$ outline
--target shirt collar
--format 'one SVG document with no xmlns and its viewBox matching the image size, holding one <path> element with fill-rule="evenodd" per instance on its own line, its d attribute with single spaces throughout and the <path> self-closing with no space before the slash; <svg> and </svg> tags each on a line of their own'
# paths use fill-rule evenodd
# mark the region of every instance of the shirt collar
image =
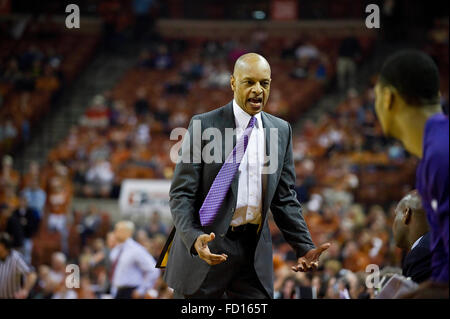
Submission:
<svg viewBox="0 0 450 319">
<path fill-rule="evenodd" d="M 423 237 L 424 236 L 422 236 L 418 238 L 414 243 L 411 248 L 412 251 L 417 245 L 418 245 L 420 241 Z"/>
<path fill-rule="evenodd" d="M 251 115 L 250 115 L 241 108 L 233 98 L 233 111 L 235 119 L 236 124 L 236 128 L 241 128 L 245 129 L 248 125 L 249 122 L 251 118 Z M 260 123 L 262 123 L 261 118 L 261 112 L 260 112 L 255 115 L 256 121 L 255 125 L 258 129 L 260 127 Z"/>
<path fill-rule="evenodd" d="M 119 244 L 115 247 L 123 247 L 129 244 L 132 240 L 131 236 L 130 238 L 129 238 L 122 243 Z"/>
</svg>

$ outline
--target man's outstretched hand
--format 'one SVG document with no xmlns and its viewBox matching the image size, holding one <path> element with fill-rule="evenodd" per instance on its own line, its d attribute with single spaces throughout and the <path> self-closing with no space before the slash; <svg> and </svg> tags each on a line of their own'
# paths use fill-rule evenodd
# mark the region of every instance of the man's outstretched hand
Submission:
<svg viewBox="0 0 450 319">
<path fill-rule="evenodd" d="M 209 235 L 207 234 L 200 235 L 197 239 L 194 246 L 200 258 L 206 262 L 210 265 L 216 265 L 221 263 L 225 261 L 229 257 L 225 254 L 218 255 L 216 254 L 212 254 L 210 251 L 207 243 L 215 239 L 215 233 L 210 233 Z"/>
<path fill-rule="evenodd" d="M 319 248 L 309 250 L 303 257 L 298 258 L 298 263 L 297 265 L 292 267 L 292 270 L 296 272 L 300 271 L 303 272 L 314 270 L 318 269 L 319 262 L 319 258 L 322 253 L 329 248 L 331 244 L 329 243 L 324 243 L 326 244 L 322 244 Z"/>
</svg>

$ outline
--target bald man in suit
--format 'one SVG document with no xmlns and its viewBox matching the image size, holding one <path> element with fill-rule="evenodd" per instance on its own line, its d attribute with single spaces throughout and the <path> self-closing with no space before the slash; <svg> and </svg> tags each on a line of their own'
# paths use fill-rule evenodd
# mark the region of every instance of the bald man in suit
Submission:
<svg viewBox="0 0 450 319">
<path fill-rule="evenodd" d="M 167 263 L 164 279 L 175 291 L 173 296 L 180 298 L 273 298 L 273 268 L 272 245 L 267 216 L 270 208 L 277 225 L 298 256 L 298 264 L 292 267 L 292 271 L 306 271 L 317 269 L 320 254 L 329 247 L 328 243 L 316 248 L 311 239 L 310 233 L 302 215 L 302 209 L 294 191 L 295 181 L 292 147 L 292 129 L 288 122 L 262 111 L 269 98 L 271 79 L 270 65 L 264 57 L 251 52 L 240 57 L 236 62 L 230 83 L 235 99 L 226 105 L 210 112 L 194 116 L 183 141 L 180 158 L 194 159 L 196 155 L 205 153 L 207 141 L 202 141 L 199 146 L 194 139 L 196 121 L 201 124 L 200 137 L 208 128 L 220 131 L 220 137 L 211 141 L 217 148 L 213 148 L 215 158 L 219 158 L 219 163 L 206 161 L 203 157 L 197 161 L 179 162 L 175 169 L 170 191 L 170 206 L 175 226 L 161 255 L 159 264 L 162 268 Z M 251 131 L 238 170 L 233 174 L 230 188 L 217 190 L 214 181 L 221 185 L 223 176 L 217 177 L 231 151 L 226 140 L 227 129 L 237 130 L 232 143 L 235 147 L 246 132 Z M 224 198 L 218 207 L 217 216 L 211 224 L 203 225 L 199 211 L 211 208 L 212 203 L 207 195 L 210 191 L 223 192 Z M 270 148 L 269 163 L 264 163 L 265 154 Z M 272 151 L 274 144 L 278 150 Z M 222 154 L 215 154 L 218 149 Z"/>
<path fill-rule="evenodd" d="M 403 261 L 403 275 L 410 278 L 417 283 L 421 283 L 430 278 L 431 274 L 431 262 L 430 239 L 429 228 L 425 212 L 422 206 L 420 195 L 416 191 L 412 191 L 402 198 L 398 204 L 395 211 L 396 213 L 393 228 L 394 241 L 398 247 L 404 249 L 407 253 Z"/>
</svg>

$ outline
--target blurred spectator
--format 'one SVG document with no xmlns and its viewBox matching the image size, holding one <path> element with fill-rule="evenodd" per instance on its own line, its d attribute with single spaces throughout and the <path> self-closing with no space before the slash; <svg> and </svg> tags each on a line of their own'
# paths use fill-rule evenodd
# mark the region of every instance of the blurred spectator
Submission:
<svg viewBox="0 0 450 319">
<path fill-rule="evenodd" d="M 110 162 L 104 159 L 98 158 L 92 166 L 87 170 L 86 174 L 85 179 L 87 183 L 84 187 L 84 194 L 87 196 L 96 196 L 109 197 L 114 179 L 114 173 L 112 170 Z"/>
<path fill-rule="evenodd" d="M 161 217 L 159 212 L 158 211 L 154 211 L 151 215 L 150 219 L 150 223 L 148 227 L 147 231 L 150 237 L 155 237 L 158 235 L 164 235 L 167 233 L 167 229 L 163 222 L 161 221 Z"/>
<path fill-rule="evenodd" d="M 319 58 L 319 56 L 320 52 L 312 42 L 308 40 L 305 41 L 305 42 L 298 47 L 295 51 L 295 55 L 298 60 L 304 60 L 306 65 L 307 65 L 311 62 Z"/>
<path fill-rule="evenodd" d="M 10 150 L 14 139 L 18 136 L 18 131 L 16 127 L 13 123 L 11 119 L 12 118 L 6 118 L 6 119 L 1 122 L 3 123 L 0 123 L 0 142 L 2 142 L 5 146 L 5 150 Z"/>
<path fill-rule="evenodd" d="M 64 297 L 68 297 L 68 299 L 73 299 L 73 293 L 67 293 L 65 285 L 66 273 L 66 268 L 67 260 L 65 255 L 61 252 L 54 252 L 51 257 L 51 266 L 48 270 L 44 268 L 43 270 L 46 274 L 45 279 L 46 277 L 45 283 L 43 283 L 43 288 L 49 292 L 49 297 L 55 299 L 67 299 Z"/>
<path fill-rule="evenodd" d="M 129 221 L 121 221 L 116 224 L 114 233 L 118 244 L 111 252 L 110 258 L 112 262 L 111 273 L 112 288 L 113 294 L 117 299 L 130 298 L 142 298 L 146 297 L 148 290 L 154 287 L 159 275 L 159 269 L 155 268 L 156 261 L 143 247 L 131 238 L 134 232 L 134 224 Z"/>
<path fill-rule="evenodd" d="M 44 72 L 43 75 L 37 78 L 35 88 L 38 90 L 40 90 L 52 92 L 56 90 L 60 87 L 60 84 L 58 79 L 55 75 L 53 71 L 53 68 L 49 65 L 48 65 L 44 68 Z"/>
<path fill-rule="evenodd" d="M 151 66 L 156 69 L 161 70 L 169 69 L 172 68 L 174 62 L 172 57 L 167 46 L 164 44 L 159 44 L 157 47 L 156 53 L 155 54 L 151 60 Z"/>
<path fill-rule="evenodd" d="M 185 61 L 181 67 L 180 75 L 182 76 L 185 81 L 189 82 L 198 80 L 202 78 L 204 70 L 203 64 L 198 56 L 196 54 L 196 56 L 191 59 L 193 60 Z"/>
<path fill-rule="evenodd" d="M 299 299 L 298 293 L 297 290 L 299 284 L 295 277 L 291 275 L 285 279 L 281 287 L 279 292 L 274 296 L 274 299 Z"/>
<path fill-rule="evenodd" d="M 84 115 L 81 120 L 81 124 L 88 127 L 94 127 L 103 128 L 107 126 L 109 122 L 108 109 L 105 103 L 105 98 L 100 94 L 95 96 L 93 100 L 93 104 L 86 110 Z"/>
<path fill-rule="evenodd" d="M 140 40 L 145 35 L 149 28 L 153 25 L 153 21 L 152 17 L 150 13 L 151 8 L 155 5 L 155 0 L 133 0 L 133 12 L 135 16 L 135 21 L 134 30 L 133 34 L 135 39 Z"/>
<path fill-rule="evenodd" d="M 50 188 L 47 199 L 48 225 L 49 231 L 57 231 L 61 236 L 61 247 L 63 252 L 67 254 L 69 250 L 68 245 L 68 238 L 67 217 L 69 213 L 69 209 L 72 198 L 71 192 L 68 187 L 63 184 L 63 180 L 59 177 L 53 177 L 50 181 Z"/>
<path fill-rule="evenodd" d="M 81 242 L 81 246 L 85 248 L 88 238 L 92 238 L 93 235 L 99 230 L 101 222 L 101 218 L 100 213 L 98 207 L 93 204 L 88 207 L 87 212 L 83 216 L 80 223 L 77 227 L 80 234 Z"/>
<path fill-rule="evenodd" d="M 134 104 L 134 108 L 136 116 L 139 118 L 143 117 L 151 111 L 150 106 L 148 101 L 147 92 L 145 88 L 144 87 L 140 87 L 136 92 L 136 100 Z"/>
<path fill-rule="evenodd" d="M 20 249 L 24 257 L 25 261 L 29 264 L 31 264 L 32 251 L 33 247 L 33 238 L 39 227 L 40 218 L 38 212 L 34 209 L 28 205 L 27 199 L 25 196 L 21 196 L 20 201 L 19 208 L 14 211 L 10 219 L 15 219 L 17 224 L 20 225 L 23 240 Z"/>
<path fill-rule="evenodd" d="M 137 66 L 143 68 L 151 68 L 152 66 L 152 62 L 150 52 L 149 50 L 142 50 L 139 55 L 138 59 Z"/>
<path fill-rule="evenodd" d="M 344 247 L 343 252 L 343 267 L 354 272 L 365 271 L 366 266 L 370 264 L 370 259 L 366 252 L 364 252 L 359 248 L 357 243 L 352 240 L 347 243 Z"/>
<path fill-rule="evenodd" d="M 217 68 L 212 63 L 205 66 L 204 74 L 204 78 L 201 83 L 202 86 L 210 88 L 224 88 L 229 86 L 231 74 L 227 67 L 225 63 L 220 63 Z"/>
<path fill-rule="evenodd" d="M 296 175 L 296 185 L 295 190 L 297 193 L 297 198 L 300 203 L 308 202 L 310 198 L 310 194 L 311 188 L 315 186 L 316 182 L 315 177 L 313 173 L 314 169 L 314 162 L 309 159 L 304 159 L 295 163 Z"/>
<path fill-rule="evenodd" d="M 179 75 L 174 75 L 170 80 L 165 83 L 165 93 L 170 95 L 171 94 L 188 95 L 190 89 L 190 85 L 187 81 L 186 83 L 183 78 Z"/>
<path fill-rule="evenodd" d="M 41 188 L 45 188 L 45 178 L 42 173 L 41 168 L 38 162 L 34 161 L 31 161 L 29 165 L 28 171 L 23 175 L 22 179 L 21 188 L 23 189 L 31 187 L 31 184 L 35 183 L 36 181 L 36 186 Z"/>
<path fill-rule="evenodd" d="M 18 185 L 20 180 L 20 176 L 18 172 L 13 168 L 13 159 L 10 155 L 5 155 L 2 160 L 2 169 L 0 175 L 0 194 L 2 193 L 3 189 L 6 185 L 10 185 L 13 187 L 14 191 Z"/>
<path fill-rule="evenodd" d="M 46 202 L 46 192 L 40 188 L 39 183 L 37 179 L 34 179 L 26 183 L 29 185 L 25 187 L 22 191 L 22 196 L 25 197 L 29 207 L 36 211 L 40 220 L 43 216 L 44 207 Z"/>
<path fill-rule="evenodd" d="M 351 36 L 342 40 L 340 44 L 337 62 L 337 71 L 338 87 L 341 92 L 345 92 L 351 88 L 356 88 L 356 79 L 357 63 L 361 57 L 361 48 L 358 40 L 355 37 Z"/>
<path fill-rule="evenodd" d="M 6 204 L 0 204 L 0 215 L 2 228 L 0 230 L 1 230 L 9 234 L 11 241 L 11 247 L 19 251 L 23 248 L 24 237 L 24 233 L 20 221 L 17 217 L 13 215 L 14 209 L 12 209 Z"/>
</svg>

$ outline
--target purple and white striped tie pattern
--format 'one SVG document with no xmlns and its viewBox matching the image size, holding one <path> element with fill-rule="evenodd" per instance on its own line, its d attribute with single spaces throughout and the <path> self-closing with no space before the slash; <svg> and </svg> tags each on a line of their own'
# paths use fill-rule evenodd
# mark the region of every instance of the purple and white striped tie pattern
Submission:
<svg viewBox="0 0 450 319">
<path fill-rule="evenodd" d="M 252 116 L 247 127 L 242 135 L 237 142 L 232 152 L 228 156 L 225 162 L 214 180 L 210 189 L 199 211 L 201 225 L 206 226 L 211 225 L 217 214 L 230 187 L 232 181 L 238 169 L 247 148 L 249 139 L 256 122 L 256 118 Z"/>
</svg>

